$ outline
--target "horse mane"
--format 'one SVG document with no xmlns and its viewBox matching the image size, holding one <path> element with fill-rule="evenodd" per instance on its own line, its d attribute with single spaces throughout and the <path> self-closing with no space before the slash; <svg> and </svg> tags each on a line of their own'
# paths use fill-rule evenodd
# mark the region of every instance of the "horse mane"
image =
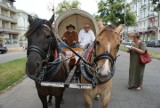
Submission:
<svg viewBox="0 0 160 108">
<path fill-rule="evenodd" d="M 59 52 L 61 52 L 61 48 L 59 46 L 55 36 L 54 35 L 53 31 L 55 31 L 54 28 L 53 29 L 51 25 L 52 24 L 48 23 L 48 21 L 44 19 L 37 18 L 35 19 L 34 20 L 30 25 L 27 32 L 24 34 L 27 38 L 28 37 L 38 29 L 43 26 L 41 25 L 46 23 L 51 29 L 52 28 L 52 32 L 53 34 L 52 33 L 54 40 L 53 38 L 52 43 L 56 43 L 54 44 L 52 44 L 51 47 L 54 48 L 56 47 Z"/>
<path fill-rule="evenodd" d="M 101 34 L 106 31 L 110 31 L 110 32 L 114 30 L 115 30 L 116 27 L 112 24 L 113 25 L 107 25 L 102 29 L 98 35 L 102 35 Z"/>
<path fill-rule="evenodd" d="M 34 19 L 34 20 L 30 25 L 27 32 L 24 34 L 26 37 L 30 36 L 34 31 L 35 33 L 35 29 L 36 30 L 42 26 L 42 24 L 43 24 L 48 21 L 44 19 L 35 18 L 37 19 Z"/>
</svg>

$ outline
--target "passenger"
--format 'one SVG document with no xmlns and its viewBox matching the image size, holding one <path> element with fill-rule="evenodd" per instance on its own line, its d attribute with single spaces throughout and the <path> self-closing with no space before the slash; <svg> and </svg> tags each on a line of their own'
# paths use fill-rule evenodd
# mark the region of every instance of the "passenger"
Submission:
<svg viewBox="0 0 160 108">
<path fill-rule="evenodd" d="M 81 48 L 85 48 L 86 46 L 87 45 L 91 43 L 95 40 L 95 36 L 93 32 L 90 28 L 90 25 L 87 23 L 85 23 L 83 29 L 81 30 L 80 31 L 78 35 L 78 38 L 79 44 Z"/>
<path fill-rule="evenodd" d="M 61 39 L 69 46 L 72 48 L 78 48 L 78 34 L 75 30 L 74 32 L 75 28 L 75 26 L 71 24 L 67 26 L 66 27 L 67 31 L 64 33 Z M 66 48 L 66 45 L 61 42 L 60 45 L 62 48 Z"/>
</svg>

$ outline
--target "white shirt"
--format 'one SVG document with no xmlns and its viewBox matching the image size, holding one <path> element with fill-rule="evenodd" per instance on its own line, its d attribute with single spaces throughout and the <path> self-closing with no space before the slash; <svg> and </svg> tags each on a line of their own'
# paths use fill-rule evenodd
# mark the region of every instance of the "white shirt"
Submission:
<svg viewBox="0 0 160 108">
<path fill-rule="evenodd" d="M 92 30 L 91 29 L 87 32 L 83 29 L 81 30 L 80 31 L 78 35 L 78 41 L 80 42 L 80 46 L 84 47 L 86 45 L 89 43 L 91 43 L 95 40 L 95 36 Z"/>
</svg>

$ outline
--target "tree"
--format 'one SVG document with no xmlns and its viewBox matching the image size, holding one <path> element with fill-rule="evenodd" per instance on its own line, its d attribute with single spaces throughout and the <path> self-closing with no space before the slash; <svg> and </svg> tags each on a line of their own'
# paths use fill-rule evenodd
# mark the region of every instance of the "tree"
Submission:
<svg viewBox="0 0 160 108">
<path fill-rule="evenodd" d="M 136 17 L 134 13 L 135 12 L 131 12 L 130 5 L 128 4 L 126 4 L 126 9 L 125 11 L 125 6 L 124 2 L 121 1 L 123 0 L 101 0 L 98 4 L 98 8 L 99 18 L 100 18 L 104 21 L 102 22 L 108 23 L 106 22 L 111 22 L 111 23 L 116 25 L 123 24 L 125 23 L 127 26 L 131 26 L 135 25 L 136 21 Z M 126 11 L 126 15 L 125 13 Z"/>
<path fill-rule="evenodd" d="M 159 12 L 160 12 L 160 0 L 150 0 L 155 7 L 154 6 L 154 11 Z"/>
<path fill-rule="evenodd" d="M 160 0 L 150 0 L 154 6 L 154 11 L 158 13 L 158 28 L 160 25 Z"/>
<path fill-rule="evenodd" d="M 80 9 L 80 2 L 76 1 L 78 0 L 70 1 L 69 0 L 67 1 L 65 0 L 60 3 L 58 5 L 57 9 L 56 14 L 59 15 L 63 12 L 67 10 L 74 9 Z"/>
</svg>

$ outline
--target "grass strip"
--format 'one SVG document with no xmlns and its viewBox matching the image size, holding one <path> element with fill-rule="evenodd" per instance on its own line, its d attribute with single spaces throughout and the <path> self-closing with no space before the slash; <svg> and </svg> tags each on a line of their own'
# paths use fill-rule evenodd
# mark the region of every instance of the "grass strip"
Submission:
<svg viewBox="0 0 160 108">
<path fill-rule="evenodd" d="M 160 52 L 149 51 L 149 55 L 153 58 L 160 59 Z M 120 46 L 120 51 L 122 51 L 126 52 L 128 49 L 123 45 Z"/>
<path fill-rule="evenodd" d="M 1 91 L 7 88 L 13 84 L 18 81 L 26 75 L 25 70 L 25 68 L 26 58 L 23 58 L 19 59 L 11 61 L 4 63 L 0 63 L 0 92 L 3 92 Z"/>
</svg>

